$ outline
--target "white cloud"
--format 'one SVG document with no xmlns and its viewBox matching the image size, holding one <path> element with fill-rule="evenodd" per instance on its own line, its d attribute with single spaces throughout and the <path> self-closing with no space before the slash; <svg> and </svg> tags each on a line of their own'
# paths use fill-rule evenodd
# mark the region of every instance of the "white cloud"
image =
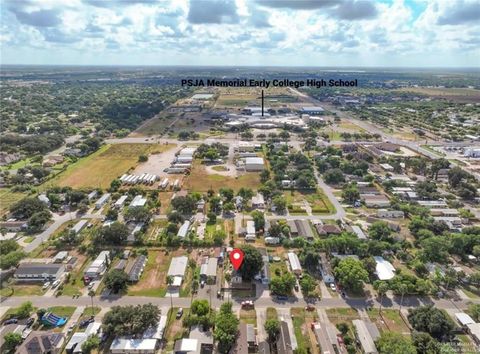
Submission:
<svg viewBox="0 0 480 354">
<path fill-rule="evenodd" d="M 147 51 L 155 52 L 156 58 L 161 57 L 164 64 L 232 64 L 275 63 L 287 65 L 357 65 L 364 63 L 391 65 L 406 65 L 404 57 L 416 58 L 420 66 L 428 56 L 431 65 L 477 65 L 479 24 L 470 20 L 475 16 L 475 5 L 479 1 L 461 1 L 456 3 L 440 0 L 427 1 L 424 11 L 418 14 L 409 1 L 395 0 L 390 3 L 373 3 L 355 0 L 325 2 L 321 8 L 313 1 L 283 1 L 281 7 L 269 1 L 229 0 L 217 0 L 208 6 L 197 6 L 201 2 L 194 1 L 192 5 L 188 0 L 170 1 L 135 1 L 129 5 L 112 2 L 107 6 L 85 1 L 75 0 L 67 2 L 59 0 L 27 1 L 20 2 L 0 0 L 1 7 L 3 60 L 7 62 L 18 62 L 18 58 L 41 58 L 45 64 L 61 63 L 62 58 L 73 57 L 72 52 L 82 52 L 82 61 L 92 57 L 96 65 L 116 58 L 118 64 L 135 61 L 139 64 L 155 64 Z M 54 48 L 49 56 L 38 48 Z M 88 52 L 96 54 L 89 57 Z"/>
</svg>

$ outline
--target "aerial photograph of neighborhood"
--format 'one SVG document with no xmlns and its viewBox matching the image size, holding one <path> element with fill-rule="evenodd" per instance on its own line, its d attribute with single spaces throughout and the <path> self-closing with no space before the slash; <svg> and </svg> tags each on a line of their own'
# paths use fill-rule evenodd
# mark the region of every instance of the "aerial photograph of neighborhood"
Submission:
<svg viewBox="0 0 480 354">
<path fill-rule="evenodd" d="M 480 354 L 480 1 L 469 0 L 0 0 L 0 353 L 11 354 L 211 354 Z"/>
</svg>

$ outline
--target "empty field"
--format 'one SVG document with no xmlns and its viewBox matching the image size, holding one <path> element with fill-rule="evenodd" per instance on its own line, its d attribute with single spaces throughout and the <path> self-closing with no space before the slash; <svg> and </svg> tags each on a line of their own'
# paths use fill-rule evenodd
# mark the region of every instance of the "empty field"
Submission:
<svg viewBox="0 0 480 354">
<path fill-rule="evenodd" d="M 186 178 L 186 182 L 184 184 L 184 188 L 192 191 L 205 192 L 209 190 L 210 188 L 217 191 L 221 188 L 231 188 L 236 191 L 243 187 L 254 189 L 257 189 L 261 185 L 259 173 L 250 172 L 235 178 L 216 174 L 210 174 L 206 171 L 205 166 L 196 161 L 193 165 L 190 175 Z"/>
<path fill-rule="evenodd" d="M 0 191 L 0 216 L 4 215 L 9 209 L 11 205 L 12 205 L 18 201 L 26 196 L 27 195 L 23 193 L 13 192 L 6 188 L 1 188 Z"/>
<path fill-rule="evenodd" d="M 380 315 L 379 309 L 374 309 L 367 311 L 370 318 L 377 326 L 380 330 L 385 331 L 391 331 L 407 335 L 411 332 L 408 327 L 401 317 L 397 310 L 387 309 L 383 309 Z"/>
<path fill-rule="evenodd" d="M 127 172 L 130 169 L 135 168 L 138 162 L 138 157 L 143 154 L 160 153 L 171 147 L 171 145 L 143 144 L 117 144 L 115 145 L 106 145 L 102 147 L 96 152 L 67 167 L 65 171 L 45 183 L 42 187 L 48 187 L 56 185 L 63 186 L 68 186 L 74 188 L 83 188 L 87 187 L 98 188 L 105 188 L 109 187 L 112 180 Z"/>
<path fill-rule="evenodd" d="M 454 101 L 463 102 L 478 102 L 480 99 L 480 90 L 465 88 L 433 88 L 423 87 L 410 87 L 406 88 L 400 89 L 400 91 L 407 92 L 412 92 L 426 95 L 441 98 L 449 99 Z"/>
<path fill-rule="evenodd" d="M 127 294 L 131 296 L 142 296 L 163 297 L 166 293 L 166 279 L 168 268 L 173 254 L 166 255 L 163 251 L 154 251 L 149 251 L 148 258 L 145 268 L 138 283 L 129 287 Z"/>
</svg>

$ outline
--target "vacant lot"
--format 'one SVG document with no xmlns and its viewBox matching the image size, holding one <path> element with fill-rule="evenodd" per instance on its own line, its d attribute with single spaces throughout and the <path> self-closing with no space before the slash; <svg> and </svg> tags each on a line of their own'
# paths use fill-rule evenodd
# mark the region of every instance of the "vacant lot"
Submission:
<svg viewBox="0 0 480 354">
<path fill-rule="evenodd" d="M 0 191 L 0 216 L 2 216 L 9 210 L 10 206 L 26 196 L 27 195 L 23 193 L 13 192 L 9 189 L 5 188 L 1 188 Z"/>
<path fill-rule="evenodd" d="M 257 326 L 256 313 L 255 309 L 251 309 L 247 310 L 245 309 L 241 309 L 240 312 L 240 321 L 245 323 L 254 325 L 255 327 Z"/>
<path fill-rule="evenodd" d="M 399 333 L 404 334 L 409 334 L 410 330 L 406 324 L 402 319 L 398 311 L 390 309 L 383 309 L 380 314 L 379 309 L 373 309 L 368 311 L 368 314 L 370 318 L 377 326 L 380 330 L 385 331 L 390 331 Z"/>
<path fill-rule="evenodd" d="M 480 90 L 465 88 L 437 88 L 415 87 L 405 88 L 399 90 L 417 93 L 435 97 L 448 99 L 453 101 L 462 102 L 478 102 L 480 99 Z"/>
<path fill-rule="evenodd" d="M 309 327 L 311 323 L 315 321 L 314 313 L 305 311 L 305 309 L 301 308 L 291 308 L 291 314 L 294 330 L 295 336 L 297 340 L 298 348 L 297 350 L 300 352 L 312 352 L 316 346 L 312 345 L 311 338 L 309 331 Z"/>
<path fill-rule="evenodd" d="M 83 188 L 87 187 L 98 188 L 106 188 L 110 186 L 111 181 L 131 169 L 136 167 L 139 155 L 147 155 L 153 153 L 159 153 L 171 147 L 171 145 L 145 144 L 117 144 L 113 145 L 106 145 L 102 147 L 96 152 L 67 167 L 67 169 L 46 183 L 41 187 L 48 187 L 56 185 L 63 186 L 68 186 L 74 188 Z"/>
<path fill-rule="evenodd" d="M 235 178 L 214 174 L 208 174 L 204 165 L 197 161 L 194 162 L 190 175 L 185 179 L 184 188 L 192 191 L 207 192 L 210 188 L 217 191 L 221 188 L 231 188 L 236 191 L 243 187 L 254 189 L 257 189 L 261 185 L 259 173 L 250 172 Z"/>
<path fill-rule="evenodd" d="M 165 252 L 156 250 L 149 251 L 147 263 L 139 282 L 134 285 L 129 287 L 128 291 L 128 295 L 135 296 L 142 296 L 163 297 L 166 293 L 166 278 L 169 265 L 172 257 L 171 253 L 165 255 Z"/>
<path fill-rule="evenodd" d="M 312 214 L 324 214 L 333 213 L 335 210 L 333 206 L 325 195 L 322 190 L 318 189 L 314 191 L 284 191 L 284 195 L 287 202 L 287 206 L 292 206 L 294 211 L 292 212 L 292 208 L 289 207 L 290 212 L 294 215 L 298 213 L 299 215 L 306 214 L 304 211 L 299 209 L 300 205 L 292 205 L 292 204 L 304 203 L 304 201 L 308 202 L 312 209 Z"/>
<path fill-rule="evenodd" d="M 332 308 L 326 310 L 328 316 L 331 322 L 336 325 L 340 323 L 348 323 L 350 326 L 352 320 L 360 318 L 356 309 L 350 308 Z"/>
</svg>

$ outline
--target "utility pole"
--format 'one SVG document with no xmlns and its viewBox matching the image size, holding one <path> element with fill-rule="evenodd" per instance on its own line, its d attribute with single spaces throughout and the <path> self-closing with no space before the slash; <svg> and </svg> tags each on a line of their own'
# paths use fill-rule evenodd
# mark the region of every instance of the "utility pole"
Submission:
<svg viewBox="0 0 480 354">
<path fill-rule="evenodd" d="M 262 118 L 264 115 L 264 90 L 262 90 L 261 93 L 261 102 Z"/>
</svg>

